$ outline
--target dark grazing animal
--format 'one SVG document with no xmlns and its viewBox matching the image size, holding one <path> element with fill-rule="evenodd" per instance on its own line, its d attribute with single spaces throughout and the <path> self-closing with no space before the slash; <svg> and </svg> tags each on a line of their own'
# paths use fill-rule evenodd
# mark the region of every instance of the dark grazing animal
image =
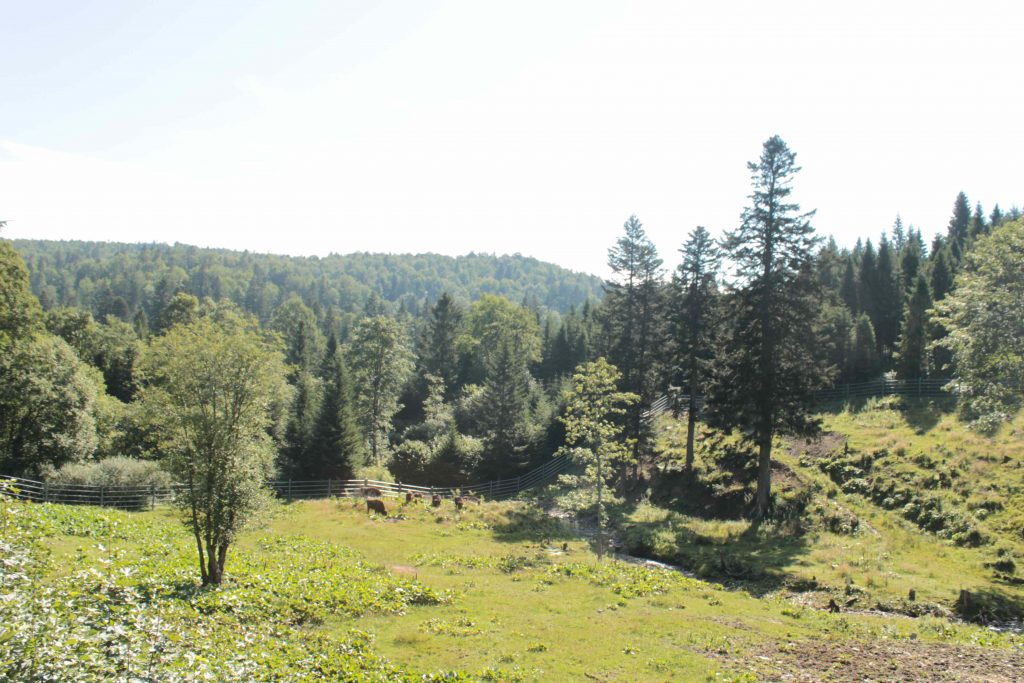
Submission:
<svg viewBox="0 0 1024 683">
<path fill-rule="evenodd" d="M 440 507 L 441 505 L 442 499 L 440 495 L 436 493 L 432 495 L 431 503 L 432 507 Z"/>
<path fill-rule="evenodd" d="M 460 496 L 454 497 L 454 504 L 458 510 L 462 510 L 464 506 L 464 499 Z"/>
<path fill-rule="evenodd" d="M 383 500 L 378 498 L 378 499 L 366 499 L 367 512 L 368 516 L 372 512 L 387 516 L 387 512 Z"/>
</svg>

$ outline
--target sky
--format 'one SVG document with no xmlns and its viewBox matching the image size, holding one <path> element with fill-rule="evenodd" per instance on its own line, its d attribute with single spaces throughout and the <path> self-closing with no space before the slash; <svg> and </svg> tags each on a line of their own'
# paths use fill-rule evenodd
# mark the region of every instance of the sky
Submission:
<svg viewBox="0 0 1024 683">
<path fill-rule="evenodd" d="M 669 268 L 678 263 L 678 248 L 697 224 L 717 235 L 736 227 L 751 187 L 746 162 L 758 159 L 763 141 L 778 133 L 798 156 L 795 197 L 804 209 L 816 209 L 815 228 L 846 246 L 889 229 L 897 214 L 929 237 L 947 226 L 957 191 L 990 208 L 1024 204 L 1024 53 L 1019 49 L 1024 3 L 1014 2 L 653 2 L 342 1 L 178 0 L 174 2 L 0 0 L 0 220 L 8 220 L 3 237 L 165 242 L 299 255 L 355 252 L 519 253 L 605 276 L 607 254 L 630 214 L 638 216 Z"/>
</svg>

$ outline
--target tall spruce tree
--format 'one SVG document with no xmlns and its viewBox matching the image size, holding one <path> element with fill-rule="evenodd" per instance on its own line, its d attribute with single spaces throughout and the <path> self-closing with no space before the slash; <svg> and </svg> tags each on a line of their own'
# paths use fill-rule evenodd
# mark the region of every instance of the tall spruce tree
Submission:
<svg viewBox="0 0 1024 683">
<path fill-rule="evenodd" d="M 634 464 L 652 447 L 653 438 L 649 423 L 643 419 L 644 410 L 655 398 L 656 381 L 654 362 L 657 356 L 656 350 L 662 332 L 659 326 L 661 262 L 654 245 L 647 236 L 635 214 L 624 223 L 624 233 L 609 251 L 608 264 L 615 276 L 605 284 L 606 295 L 604 303 L 605 339 L 605 350 L 610 362 L 622 372 L 622 390 L 638 395 L 640 400 L 626 410 L 624 434 L 631 444 Z"/>
<path fill-rule="evenodd" d="M 905 308 L 897 356 L 897 376 L 902 379 L 917 379 L 927 376 L 928 312 L 932 305 L 931 297 L 927 282 L 922 275 L 918 275 L 913 292 L 909 299 Z"/>
<path fill-rule="evenodd" d="M 357 422 L 354 394 L 347 370 L 333 333 L 329 339 L 322 369 L 322 397 L 318 403 L 318 408 L 302 463 L 302 474 L 312 478 L 347 479 L 352 477 L 356 466 L 361 465 L 364 459 L 365 443 Z"/>
<path fill-rule="evenodd" d="M 699 396 L 703 395 L 705 370 L 713 355 L 712 340 L 712 316 L 717 272 L 720 259 L 719 249 L 705 228 L 699 225 L 691 234 L 681 250 L 682 260 L 672 280 L 673 300 L 674 364 L 679 377 L 684 381 L 688 398 L 688 419 L 685 466 L 687 471 L 692 471 L 694 457 L 694 438 Z"/>
<path fill-rule="evenodd" d="M 954 201 L 953 213 L 948 226 L 947 238 L 957 262 L 965 249 L 970 233 L 971 211 L 967 196 L 961 190 Z"/>
<path fill-rule="evenodd" d="M 879 244 L 875 281 L 874 301 L 877 319 L 873 321 L 875 326 L 880 357 L 885 358 L 892 354 L 898 337 L 903 310 L 903 294 L 898 282 L 898 275 L 893 252 L 886 236 L 882 234 Z"/>
<path fill-rule="evenodd" d="M 809 416 L 813 392 L 829 379 L 818 331 L 819 300 L 813 269 L 813 254 L 817 241 L 810 220 L 814 212 L 800 213 L 799 205 L 789 202 L 793 177 L 799 170 L 794 154 L 780 137 L 774 136 L 764 143 L 760 161 L 748 163 L 753 189 L 739 229 L 727 234 L 723 245 L 729 260 L 735 264 L 737 278 L 727 311 L 726 339 L 714 363 L 708 395 L 710 421 L 724 428 L 739 428 L 758 448 L 756 515 L 761 518 L 768 513 L 771 500 L 771 458 L 773 437 L 781 433 L 810 433 L 817 425 Z"/>
<path fill-rule="evenodd" d="M 445 400 L 451 400 L 454 396 L 458 386 L 460 362 L 457 342 L 461 329 L 463 318 L 463 310 L 446 291 L 430 309 L 427 323 L 419 349 L 419 363 L 423 372 L 440 378 L 443 383 Z"/>
</svg>

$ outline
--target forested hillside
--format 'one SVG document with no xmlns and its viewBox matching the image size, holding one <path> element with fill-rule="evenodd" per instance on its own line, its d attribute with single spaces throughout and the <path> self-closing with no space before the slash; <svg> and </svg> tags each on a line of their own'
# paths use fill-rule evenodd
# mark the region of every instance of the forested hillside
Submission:
<svg viewBox="0 0 1024 683">
<path fill-rule="evenodd" d="M 102 320 L 109 313 L 128 321 L 141 310 L 152 320 L 176 292 L 184 291 L 200 298 L 229 299 L 265 322 L 281 303 L 296 293 L 307 305 L 322 314 L 335 307 L 341 313 L 360 311 L 375 298 L 391 313 L 401 308 L 414 313 L 446 291 L 459 302 L 469 302 L 485 294 L 497 294 L 517 302 L 564 312 L 602 294 L 601 279 L 520 255 L 471 254 L 454 258 L 436 254 L 381 254 L 359 253 L 307 258 L 203 248 L 180 244 L 133 244 L 69 241 L 14 240 L 15 247 L 22 255 L 30 269 L 32 289 L 45 308 L 68 306 L 83 308 Z"/>
</svg>

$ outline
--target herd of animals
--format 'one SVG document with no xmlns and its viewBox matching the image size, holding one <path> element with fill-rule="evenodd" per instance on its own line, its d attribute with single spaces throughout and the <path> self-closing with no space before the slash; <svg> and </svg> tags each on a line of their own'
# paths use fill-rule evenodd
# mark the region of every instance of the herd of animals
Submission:
<svg viewBox="0 0 1024 683">
<path fill-rule="evenodd" d="M 363 487 L 358 494 L 366 499 L 367 514 L 380 514 L 387 518 L 388 514 L 381 489 L 373 487 Z M 478 505 L 482 502 L 479 497 L 467 495 L 459 495 L 451 498 L 457 510 L 462 510 L 467 503 L 474 503 Z M 405 492 L 404 506 L 422 501 L 425 497 L 423 493 Z M 435 493 L 431 495 L 431 506 L 435 508 L 441 507 L 444 498 L 439 494 Z"/>
</svg>

